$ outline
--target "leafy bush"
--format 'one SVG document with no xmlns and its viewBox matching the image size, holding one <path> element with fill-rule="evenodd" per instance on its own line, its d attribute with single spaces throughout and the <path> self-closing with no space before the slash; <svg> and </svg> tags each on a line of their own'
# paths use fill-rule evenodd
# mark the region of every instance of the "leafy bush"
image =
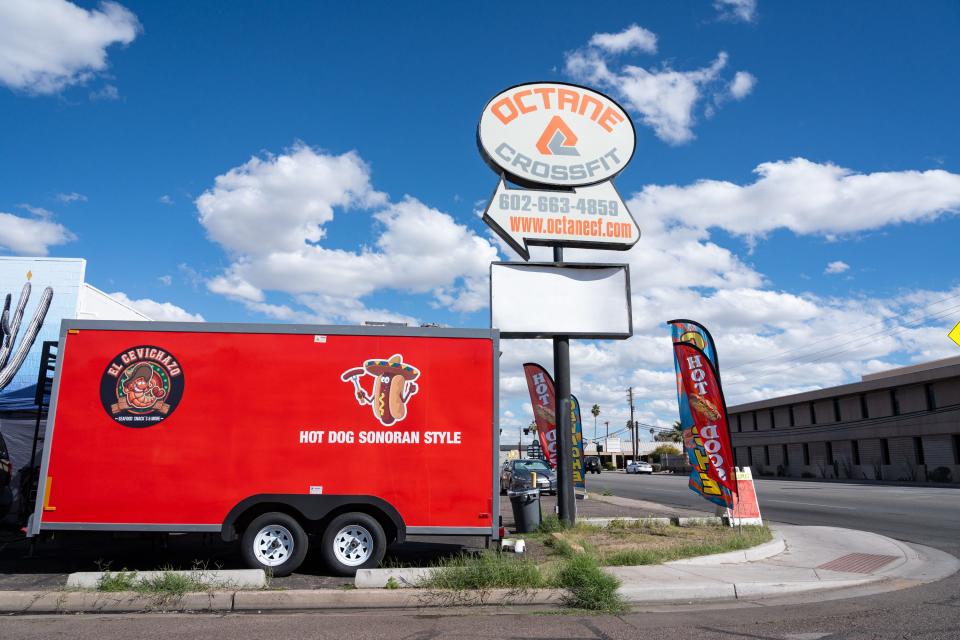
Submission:
<svg viewBox="0 0 960 640">
<path fill-rule="evenodd" d="M 928 480 L 932 482 L 948 483 L 952 482 L 952 471 L 947 467 L 941 466 L 928 473 Z"/>
<path fill-rule="evenodd" d="M 660 472 L 662 469 L 662 465 L 658 463 L 655 463 L 651 465 L 654 472 Z"/>
<path fill-rule="evenodd" d="M 611 462 L 604 462 L 603 465 L 603 469 L 608 471 L 612 471 L 616 470 L 616 466 Z"/>
</svg>

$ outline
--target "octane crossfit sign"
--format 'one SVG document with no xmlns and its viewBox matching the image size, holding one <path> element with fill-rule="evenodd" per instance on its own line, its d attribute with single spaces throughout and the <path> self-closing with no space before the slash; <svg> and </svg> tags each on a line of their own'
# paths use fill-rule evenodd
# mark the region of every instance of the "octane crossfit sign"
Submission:
<svg viewBox="0 0 960 640">
<path fill-rule="evenodd" d="M 639 240 L 640 230 L 611 181 L 632 158 L 635 148 L 635 131 L 630 117 L 614 100 L 589 88 L 562 83 L 541 82 L 518 85 L 498 94 L 484 106 L 478 127 L 478 144 L 484 160 L 502 178 L 484 214 L 483 220 L 525 259 L 529 260 L 528 245 L 538 245 L 627 250 Z M 506 180 L 528 188 L 524 189 L 508 188 Z"/>
<path fill-rule="evenodd" d="M 478 128 L 478 142 L 484 158 L 496 172 L 505 174 L 510 181 L 525 186 L 582 187 L 612 179 L 628 164 L 635 150 L 635 131 L 629 115 L 611 98 L 585 87 L 560 83 L 531 83 L 512 87 L 495 96 L 483 109 Z"/>
</svg>

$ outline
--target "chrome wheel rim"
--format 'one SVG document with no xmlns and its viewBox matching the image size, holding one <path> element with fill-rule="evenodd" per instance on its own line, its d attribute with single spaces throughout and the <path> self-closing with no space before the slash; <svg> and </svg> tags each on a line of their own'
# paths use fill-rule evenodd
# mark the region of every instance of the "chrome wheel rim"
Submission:
<svg viewBox="0 0 960 640">
<path fill-rule="evenodd" d="M 364 564 L 372 557 L 374 545 L 373 536 L 364 526 L 352 524 L 339 529 L 333 540 L 333 548 L 334 554 L 338 561 L 347 566 L 358 566 Z"/>
<path fill-rule="evenodd" d="M 293 555 L 295 545 L 293 536 L 289 529 L 281 525 L 272 524 L 264 527 L 258 532 L 254 539 L 254 554 L 258 562 L 266 566 L 273 567 L 281 565 Z"/>
</svg>

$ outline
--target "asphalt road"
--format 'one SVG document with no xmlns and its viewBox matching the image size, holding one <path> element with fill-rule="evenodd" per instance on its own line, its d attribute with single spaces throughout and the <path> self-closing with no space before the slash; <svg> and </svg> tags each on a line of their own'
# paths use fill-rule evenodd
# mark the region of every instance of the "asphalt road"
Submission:
<svg viewBox="0 0 960 640">
<path fill-rule="evenodd" d="M 933 546 L 960 556 L 960 489 L 815 482 L 763 479 L 757 479 L 755 483 L 762 515 L 765 520 L 800 525 L 823 525 L 867 530 L 901 540 Z M 671 475 L 629 475 L 614 472 L 587 475 L 587 486 L 590 491 L 611 490 L 614 495 L 700 509 L 710 509 L 710 505 L 687 488 L 687 477 Z"/>
<path fill-rule="evenodd" d="M 660 607 L 623 616 L 559 615 L 532 610 L 519 616 L 473 611 L 461 616 L 391 612 L 296 613 L 281 615 L 138 615 L 32 616 L 0 618 L 0 638 L 101 640 L 105 638 L 135 638 L 229 640 L 241 638 L 324 638 L 370 640 L 383 638 L 432 639 L 501 638 L 515 640 L 546 638 L 596 640 L 628 639 L 711 640 L 718 639 L 785 640 L 960 639 L 960 577 L 955 575 L 935 584 L 865 597 L 810 604 L 765 603 L 709 608 L 702 605 Z M 758 480 L 760 505 L 767 520 L 803 524 L 829 525 L 863 529 L 960 554 L 960 490 Z M 664 476 L 627 476 L 615 473 L 588 476 L 588 486 L 596 491 L 607 486 L 617 495 L 703 509 L 703 502 L 686 488 L 684 478 Z"/>
</svg>

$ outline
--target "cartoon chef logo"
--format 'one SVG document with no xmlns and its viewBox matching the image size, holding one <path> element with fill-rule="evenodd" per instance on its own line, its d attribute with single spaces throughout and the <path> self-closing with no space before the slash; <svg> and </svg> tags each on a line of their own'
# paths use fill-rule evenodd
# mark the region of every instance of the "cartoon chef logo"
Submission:
<svg viewBox="0 0 960 640">
<path fill-rule="evenodd" d="M 166 419 L 178 405 L 184 389 L 183 374 L 180 364 L 170 353 L 158 347 L 144 345 L 131 348 L 123 352 L 111 361 L 101 378 L 100 393 L 103 407 L 115 421 L 125 426 L 136 428 L 152 426 Z"/>
<path fill-rule="evenodd" d="M 407 401 L 418 392 L 418 385 L 414 381 L 421 375 L 418 369 L 404 362 L 402 354 L 395 354 L 386 360 L 378 359 L 367 359 L 361 367 L 352 368 L 340 374 L 343 382 L 353 382 L 355 397 L 359 405 L 371 405 L 374 416 L 385 426 L 390 426 L 403 420 L 407 414 Z M 360 382 L 366 376 L 373 378 L 372 392 L 368 392 Z"/>
</svg>

